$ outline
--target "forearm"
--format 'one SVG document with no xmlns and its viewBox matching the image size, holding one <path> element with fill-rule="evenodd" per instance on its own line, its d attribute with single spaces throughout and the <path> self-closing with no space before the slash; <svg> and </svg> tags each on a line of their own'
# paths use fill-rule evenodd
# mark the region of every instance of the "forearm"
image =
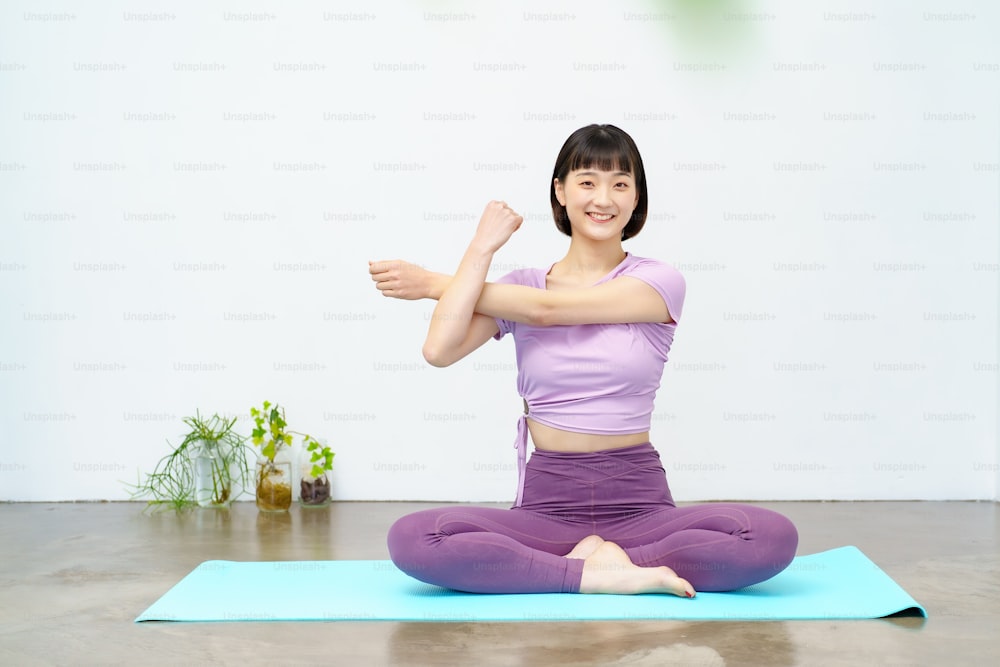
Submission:
<svg viewBox="0 0 1000 667">
<path fill-rule="evenodd" d="M 439 351 L 460 345 L 465 340 L 474 311 L 484 286 L 486 274 L 494 253 L 474 243 L 469 246 L 454 276 L 450 277 L 438 274 L 448 279 L 436 283 L 431 298 L 437 298 L 438 302 L 433 312 L 424 347 L 425 356 L 432 356 Z"/>
<path fill-rule="evenodd" d="M 538 324 L 540 310 L 545 306 L 545 291 L 527 286 L 486 282 L 483 287 L 474 308 L 475 312 L 488 316 L 526 324 Z M 432 299 L 440 299 L 454 278 L 446 274 L 435 274 L 428 296 Z"/>
<path fill-rule="evenodd" d="M 492 317 L 534 326 L 593 324 L 650 323 L 670 323 L 674 321 L 661 294 L 643 280 L 625 276 L 593 286 L 552 291 L 523 285 L 499 283 L 485 283 L 475 304 L 475 312 Z M 437 290 L 448 289 L 450 277 L 438 273 L 429 295 L 433 299 Z"/>
</svg>

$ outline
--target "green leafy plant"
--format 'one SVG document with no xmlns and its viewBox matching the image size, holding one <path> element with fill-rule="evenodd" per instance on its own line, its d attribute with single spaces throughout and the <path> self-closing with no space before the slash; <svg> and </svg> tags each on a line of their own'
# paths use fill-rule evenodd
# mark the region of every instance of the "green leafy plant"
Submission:
<svg viewBox="0 0 1000 667">
<path fill-rule="evenodd" d="M 246 456 L 246 438 L 233 431 L 237 418 L 226 419 L 216 414 L 204 419 L 196 410 L 196 415 L 183 420 L 190 430 L 183 436 L 183 441 L 158 462 L 152 473 L 147 474 L 145 480 L 139 479 L 135 485 L 130 485 L 132 499 L 147 499 L 147 507 L 164 507 L 180 512 L 198 505 L 215 506 L 227 505 L 247 488 L 250 477 Z M 206 469 L 203 475 L 198 475 L 199 457 Z"/>
<path fill-rule="evenodd" d="M 310 462 L 312 466 L 309 473 L 309 477 L 316 478 L 322 476 L 324 472 L 331 471 L 333 465 L 334 453 L 329 446 L 326 446 L 307 435 L 304 441 L 307 450 L 310 454 Z"/>
<path fill-rule="evenodd" d="M 269 460 L 273 461 L 278 452 L 284 447 L 292 445 L 294 435 L 301 436 L 308 452 L 311 452 L 311 462 L 321 462 L 317 477 L 324 470 L 332 469 L 333 452 L 327 447 L 323 447 L 318 441 L 308 434 L 302 433 L 288 429 L 283 408 L 266 400 L 260 410 L 252 406 L 250 413 L 255 422 L 255 427 L 251 436 L 253 444 L 261 449 L 261 454 Z"/>
<path fill-rule="evenodd" d="M 290 500 L 290 486 L 286 500 L 286 481 L 280 481 L 281 474 L 275 463 L 275 458 L 284 448 L 292 445 L 294 436 L 301 437 L 311 465 L 307 474 L 303 476 L 300 498 L 305 505 L 319 505 L 329 498 L 329 480 L 319 480 L 325 471 L 331 470 L 334 453 L 310 435 L 289 429 L 283 408 L 266 400 L 260 409 L 254 407 L 249 411 L 256 424 L 251 436 L 253 444 L 260 449 L 263 461 L 259 463 L 257 486 L 258 506 L 268 510 L 284 508 Z"/>
<path fill-rule="evenodd" d="M 292 445 L 294 432 L 286 431 L 287 423 L 284 417 L 284 411 L 279 405 L 273 405 L 268 401 L 264 401 L 261 410 L 251 406 L 250 413 L 255 423 L 251 436 L 253 445 L 260 448 L 262 456 L 272 462 L 279 451 L 284 447 Z M 268 424 L 265 429 L 265 420 Z"/>
<path fill-rule="evenodd" d="M 331 449 L 312 438 L 307 436 L 305 441 L 306 449 L 309 454 L 308 472 L 303 465 L 303 473 L 300 482 L 300 499 L 304 507 L 317 507 L 325 505 L 330 498 L 331 494 L 330 482 L 325 472 L 332 470 L 334 454 Z"/>
</svg>

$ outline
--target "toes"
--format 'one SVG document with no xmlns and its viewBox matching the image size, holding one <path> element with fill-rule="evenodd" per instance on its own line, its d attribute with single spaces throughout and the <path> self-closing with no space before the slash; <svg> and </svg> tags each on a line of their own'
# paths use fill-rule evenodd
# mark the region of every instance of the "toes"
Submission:
<svg viewBox="0 0 1000 667">
<path fill-rule="evenodd" d="M 672 579 L 670 587 L 671 592 L 680 597 L 693 598 L 696 593 L 692 585 L 687 580 L 674 576 Z"/>
</svg>

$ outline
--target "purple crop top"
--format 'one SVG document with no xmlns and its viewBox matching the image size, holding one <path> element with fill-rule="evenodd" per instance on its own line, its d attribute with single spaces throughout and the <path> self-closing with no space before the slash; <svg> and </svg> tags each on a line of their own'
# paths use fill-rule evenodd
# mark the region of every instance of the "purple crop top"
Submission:
<svg viewBox="0 0 1000 667">
<path fill-rule="evenodd" d="M 598 434 L 631 434 L 649 431 L 654 400 L 682 310 L 686 285 L 682 274 L 667 263 L 627 254 L 626 258 L 596 285 L 621 276 L 630 276 L 649 284 L 662 296 L 674 323 L 587 324 L 540 327 L 498 319 L 499 331 L 494 338 L 499 339 L 508 333 L 514 334 L 518 372 L 517 389 L 525 403 L 525 413 L 519 420 L 515 447 L 518 451 L 519 480 L 516 506 L 521 506 L 527 450 L 527 416 L 540 423 L 561 430 Z M 546 276 L 550 269 L 520 269 L 509 273 L 495 282 L 546 289 Z"/>
</svg>

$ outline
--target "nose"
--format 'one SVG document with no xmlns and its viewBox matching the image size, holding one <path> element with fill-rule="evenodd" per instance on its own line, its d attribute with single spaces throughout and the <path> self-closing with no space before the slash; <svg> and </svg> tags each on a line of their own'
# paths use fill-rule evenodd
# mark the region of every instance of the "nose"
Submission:
<svg viewBox="0 0 1000 667">
<path fill-rule="evenodd" d="M 596 206 L 603 207 L 610 206 L 612 202 L 610 190 L 604 187 L 596 187 L 594 194 L 594 202 Z"/>
</svg>

